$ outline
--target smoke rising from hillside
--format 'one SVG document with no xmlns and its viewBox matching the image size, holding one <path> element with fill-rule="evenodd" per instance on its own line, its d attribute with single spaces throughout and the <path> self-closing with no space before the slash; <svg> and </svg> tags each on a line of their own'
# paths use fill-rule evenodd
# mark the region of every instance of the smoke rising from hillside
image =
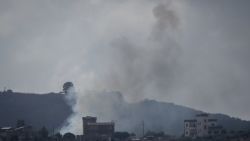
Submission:
<svg viewBox="0 0 250 141">
<path fill-rule="evenodd" d="M 92 113 L 96 117 L 95 107 L 87 106 L 84 98 L 88 98 L 89 93 L 101 93 L 105 91 L 118 91 L 122 93 L 127 101 L 132 102 L 146 98 L 172 102 L 211 112 L 220 112 L 250 120 L 249 112 L 245 107 L 249 106 L 250 67 L 249 62 L 250 50 L 249 45 L 250 27 L 248 0 L 236 1 L 231 0 L 194 2 L 190 0 L 183 1 L 173 0 L 140 0 L 136 1 L 132 0 L 125 1 L 117 0 L 52 1 L 48 0 L 40 1 L 27 0 L 23 1 L 10 0 L 0 2 L 0 39 L 1 43 L 0 50 L 0 87 L 8 86 L 16 91 L 37 92 L 58 91 L 63 83 L 70 80 L 75 83 L 77 94 L 77 103 L 75 109 L 77 116 L 73 116 L 76 120 L 71 125 L 81 122 L 80 116 Z M 111 116 L 103 120 L 111 120 Z M 106 111 L 111 115 L 113 111 Z M 79 131 L 81 129 L 71 129 Z"/>
<path fill-rule="evenodd" d="M 109 45 L 102 54 L 98 54 L 99 59 L 99 63 L 93 63 L 100 66 L 100 68 L 111 68 L 106 70 L 100 69 L 101 76 L 98 76 L 96 81 L 104 88 L 108 90 L 117 90 L 127 94 L 130 101 L 142 100 L 143 95 L 150 95 L 153 93 L 165 93 L 167 89 L 171 87 L 175 81 L 175 77 L 178 73 L 178 69 L 179 47 L 175 37 L 172 34 L 178 30 L 179 19 L 176 12 L 173 8 L 172 2 L 169 1 L 164 3 L 160 3 L 153 7 L 152 11 L 155 21 L 149 29 L 149 35 L 141 38 L 142 42 L 138 43 L 137 40 L 130 39 L 128 36 L 124 36 L 113 39 Z M 102 119 L 111 120 L 117 116 L 114 110 L 115 104 L 116 102 L 110 101 L 110 105 L 103 105 L 106 107 L 103 113 L 98 112 L 99 110 L 94 107 L 92 103 L 84 99 L 100 100 L 100 102 L 94 102 L 102 104 L 102 97 L 101 93 L 105 93 L 94 85 L 92 90 L 97 90 L 98 95 L 92 92 L 92 96 L 89 97 L 86 91 L 84 92 L 83 97 L 80 92 L 78 95 L 78 104 L 75 108 L 77 114 L 69 118 L 69 126 L 66 126 L 66 130 L 70 127 L 69 131 L 75 131 L 73 132 L 81 131 L 81 124 L 79 124 L 79 119 L 81 119 L 82 114 L 90 114 Z M 116 128 L 121 129 L 128 129 L 132 130 L 131 127 L 124 128 L 124 126 L 129 124 L 121 123 L 121 125 Z M 115 120 L 119 121 L 122 119 L 117 119 Z"/>
</svg>

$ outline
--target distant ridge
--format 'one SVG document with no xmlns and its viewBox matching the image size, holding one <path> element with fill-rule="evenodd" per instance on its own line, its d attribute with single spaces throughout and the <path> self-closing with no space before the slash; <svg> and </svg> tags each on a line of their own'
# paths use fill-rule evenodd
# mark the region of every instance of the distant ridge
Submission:
<svg viewBox="0 0 250 141">
<path fill-rule="evenodd" d="M 88 108 L 83 110 L 83 115 L 88 115 L 90 114 L 98 117 L 98 119 L 107 121 L 114 120 L 116 124 L 116 130 L 123 131 L 134 132 L 140 134 L 142 129 L 141 124 L 143 120 L 145 124 L 145 132 L 150 130 L 153 131 L 163 131 L 167 134 L 175 135 L 179 135 L 183 134 L 183 121 L 186 119 L 192 119 L 197 114 L 203 112 L 201 111 L 167 102 L 161 102 L 154 100 L 150 100 L 146 99 L 142 101 L 134 103 L 129 103 L 125 101 L 121 93 L 117 92 L 105 92 L 96 94 L 94 93 L 87 95 L 82 99 L 81 104 L 82 108 Z M 65 123 L 67 118 L 73 113 L 70 106 L 66 102 L 64 98 L 64 94 L 57 93 L 41 94 L 31 94 L 12 92 L 0 92 L 0 126 L 15 126 L 16 121 L 19 119 L 23 119 L 26 123 L 31 125 L 36 128 L 46 126 L 51 132 L 53 128 L 60 128 Z M 228 116 L 221 114 L 211 114 L 212 118 L 217 118 L 219 123 L 229 131 L 233 130 L 235 131 L 246 130 L 250 131 L 250 122 Z"/>
<path fill-rule="evenodd" d="M 71 107 L 67 105 L 64 99 L 64 95 L 62 94 L 57 93 L 41 94 L 30 94 L 14 92 L 0 92 L 0 126 L 15 126 L 16 122 L 16 121 L 20 119 L 25 120 L 26 123 L 31 125 L 35 128 L 39 128 L 43 126 L 46 126 L 50 131 L 54 128 L 55 129 L 61 126 L 72 113 Z"/>
<path fill-rule="evenodd" d="M 179 135 L 183 134 L 184 119 L 192 119 L 197 114 L 204 113 L 201 111 L 167 102 L 161 102 L 154 100 L 150 100 L 146 99 L 142 101 L 134 103 L 129 103 L 124 100 L 121 93 L 117 92 L 108 92 L 106 93 L 94 94 L 86 95 L 82 103 L 82 107 L 96 107 L 91 109 L 91 113 L 96 115 L 105 120 L 116 120 L 116 129 L 119 130 L 133 132 L 140 134 L 142 133 L 142 121 L 144 121 L 145 128 L 145 132 L 150 130 L 153 131 L 163 131 L 167 134 L 175 135 Z M 246 130 L 250 130 L 250 122 L 235 118 L 230 117 L 226 115 L 220 114 L 211 114 L 211 117 L 218 119 L 219 124 L 223 126 L 229 131 L 233 130 L 235 131 Z"/>
</svg>

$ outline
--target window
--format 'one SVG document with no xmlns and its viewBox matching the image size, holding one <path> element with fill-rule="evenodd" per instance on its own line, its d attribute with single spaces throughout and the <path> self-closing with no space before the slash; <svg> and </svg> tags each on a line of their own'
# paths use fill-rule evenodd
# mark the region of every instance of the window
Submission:
<svg viewBox="0 0 250 141">
<path fill-rule="evenodd" d="M 186 123 L 186 127 L 188 127 L 188 123 Z"/>
<path fill-rule="evenodd" d="M 205 131 L 207 128 L 206 124 L 204 127 Z"/>
<path fill-rule="evenodd" d="M 193 127 L 197 126 L 194 124 L 196 123 L 192 123 L 188 126 Z"/>
</svg>

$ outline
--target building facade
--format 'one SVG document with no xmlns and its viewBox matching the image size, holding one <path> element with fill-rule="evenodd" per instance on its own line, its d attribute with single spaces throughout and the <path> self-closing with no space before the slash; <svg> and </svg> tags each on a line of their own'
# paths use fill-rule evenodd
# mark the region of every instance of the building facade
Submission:
<svg viewBox="0 0 250 141">
<path fill-rule="evenodd" d="M 217 119 L 213 119 L 209 117 L 209 114 L 201 113 L 203 114 L 200 114 L 196 115 L 195 119 L 188 120 L 184 120 L 184 136 L 189 137 L 200 137 L 213 136 L 217 135 L 222 134 L 222 130 L 223 130 L 222 126 L 219 126 L 217 122 Z"/>
<path fill-rule="evenodd" d="M 193 119 L 194 120 L 184 120 L 184 127 L 185 125 L 184 130 L 185 136 L 191 137 L 195 137 L 197 134 L 197 127 L 196 129 L 197 125 L 197 120 Z"/>
<path fill-rule="evenodd" d="M 91 140 L 100 141 L 107 141 L 111 140 L 111 138 L 113 134 L 115 129 L 115 125 L 114 122 L 97 122 L 97 118 L 96 117 L 92 117 L 88 116 L 82 118 L 83 124 L 83 140 L 88 141 L 93 141 Z"/>
</svg>

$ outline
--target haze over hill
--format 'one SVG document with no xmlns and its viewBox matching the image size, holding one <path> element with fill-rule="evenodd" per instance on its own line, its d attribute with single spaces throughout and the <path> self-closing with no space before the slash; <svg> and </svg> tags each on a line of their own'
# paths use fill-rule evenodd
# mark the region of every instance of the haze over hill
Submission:
<svg viewBox="0 0 250 141">
<path fill-rule="evenodd" d="M 211 112 L 221 112 L 248 120 L 250 120 L 250 110 L 245 107 L 250 107 L 250 74 L 250 46 L 250 15 L 250 0 L 124 0 L 0 0 L 0 89 L 5 86 L 10 87 L 18 91 L 44 93 L 50 91 L 57 91 L 62 83 L 69 80 L 74 82 L 82 92 L 79 96 L 84 96 L 85 91 L 119 91 L 124 94 L 124 98 L 133 102 L 142 100 L 146 98 L 174 103 Z"/>
<path fill-rule="evenodd" d="M 183 131 L 183 123 L 184 119 L 193 118 L 194 115 L 201 112 L 201 111 L 186 107 L 173 104 L 174 103 L 161 102 L 146 99 L 142 101 L 134 103 L 129 103 L 124 100 L 122 94 L 118 92 L 114 92 L 90 93 L 83 98 L 78 100 L 80 107 L 75 108 L 82 108 L 82 113 L 73 113 L 73 111 L 65 100 L 65 95 L 56 93 L 44 94 L 45 95 L 17 93 L 0 93 L 0 126 L 7 126 L 11 125 L 14 126 L 17 119 L 24 119 L 27 123 L 32 125 L 37 128 L 44 126 L 48 127 L 50 131 L 54 128 L 59 130 L 61 127 L 65 127 L 61 131 L 69 131 L 80 134 L 82 133 L 81 116 L 85 116 L 89 115 L 93 116 L 97 116 L 99 121 L 108 121 L 113 120 L 116 124 L 116 130 L 134 132 L 141 135 L 142 125 L 143 120 L 145 124 L 145 131 L 151 130 L 152 131 L 163 131 L 168 134 L 181 135 Z M 245 121 L 220 114 L 215 114 L 211 116 L 219 119 L 219 123 L 229 130 L 250 130 L 250 121 Z M 67 124 L 69 121 L 71 125 Z"/>
<path fill-rule="evenodd" d="M 51 132 L 54 127 L 56 129 L 66 122 L 66 119 L 72 114 L 72 110 L 70 106 L 65 102 L 64 97 L 62 94 L 54 93 L 45 94 L 21 93 L 17 92 L 5 93 L 0 92 L 0 127 L 3 126 L 10 126 L 15 127 L 16 125 L 16 121 L 19 120 L 25 120 L 26 124 L 31 125 L 35 128 L 37 129 L 43 127 L 41 126 L 46 126 Z"/>
</svg>

